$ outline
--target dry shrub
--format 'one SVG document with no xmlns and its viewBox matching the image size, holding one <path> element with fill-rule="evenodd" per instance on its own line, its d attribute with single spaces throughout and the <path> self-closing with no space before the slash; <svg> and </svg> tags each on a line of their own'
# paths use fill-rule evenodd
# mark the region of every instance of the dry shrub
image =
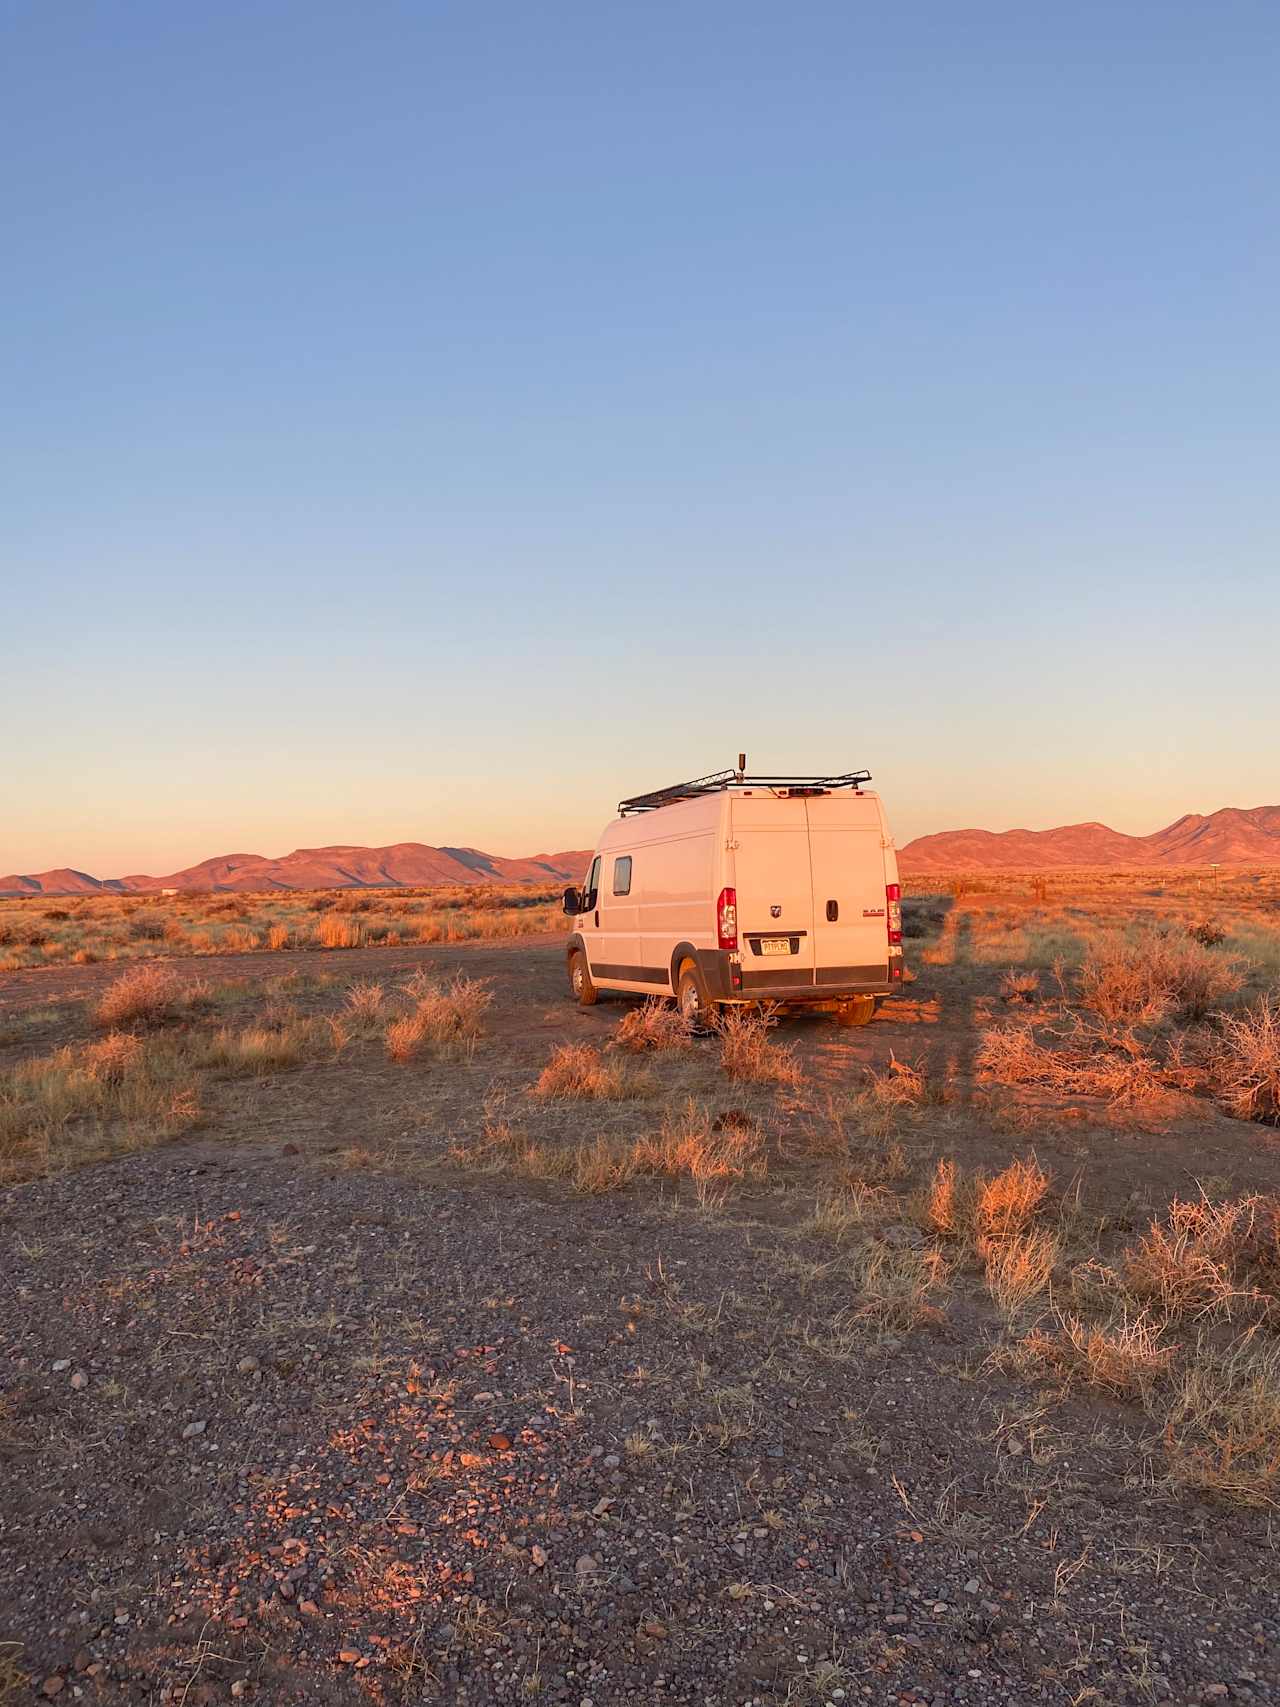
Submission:
<svg viewBox="0 0 1280 1707">
<path fill-rule="evenodd" d="M 1168 1370 L 1177 1348 L 1160 1343 L 1164 1326 L 1155 1324 L 1144 1314 L 1126 1315 L 1105 1323 L 1085 1323 L 1076 1315 L 1060 1316 L 1053 1332 L 1038 1328 L 1023 1341 L 1019 1351 L 1021 1359 L 1038 1369 L 1048 1369 L 1065 1378 L 1077 1380 L 1127 1398 L 1143 1396 Z"/>
<path fill-rule="evenodd" d="M 1003 975 L 1000 982 L 1000 997 L 1007 1002 L 1033 1002 L 1039 994 L 1039 974 L 1034 971 L 1009 968 Z"/>
<path fill-rule="evenodd" d="M 593 1046 L 586 1044 L 570 1044 L 557 1047 L 539 1075 L 533 1094 L 542 1098 L 603 1100 L 617 1100 L 636 1095 L 643 1084 L 624 1062 L 604 1060 Z"/>
<path fill-rule="evenodd" d="M 1227 933 L 1225 927 L 1215 920 L 1202 920 L 1188 927 L 1188 935 L 1201 945 L 1207 947 L 1216 947 L 1226 940 Z"/>
<path fill-rule="evenodd" d="M 1091 1026 L 1074 1014 L 1061 1028 L 1044 1028 L 1042 1034 L 1053 1042 L 1043 1042 L 1028 1019 L 989 1029 L 984 1033 L 977 1057 L 978 1066 L 1000 1084 L 1041 1086 L 1063 1095 L 1098 1096 L 1120 1107 L 1150 1106 L 1170 1095 L 1159 1068 L 1140 1039 L 1130 1029 Z"/>
<path fill-rule="evenodd" d="M 326 914 L 320 918 L 313 932 L 313 940 L 321 947 L 327 949 L 349 949 L 359 947 L 362 939 L 362 927 L 359 921 Z"/>
<path fill-rule="evenodd" d="M 1048 1190 L 1050 1180 L 1033 1155 L 1025 1159 L 1017 1158 L 995 1177 L 978 1176 L 974 1197 L 974 1225 L 979 1241 L 991 1242 L 1010 1238 L 1024 1231 L 1040 1207 Z"/>
<path fill-rule="evenodd" d="M 385 990 L 383 984 L 363 979 L 350 985 L 346 993 L 344 1005 L 349 1014 L 360 1021 L 372 1021 L 378 1017 L 384 1002 Z"/>
<path fill-rule="evenodd" d="M 1219 1002 L 1242 987 L 1243 975 L 1235 963 L 1186 936 L 1179 936 L 1166 929 L 1150 928 L 1132 937 L 1111 936 L 1091 947 L 1080 970 L 1082 999 L 1107 1021 L 1126 1025 L 1157 1024 L 1170 1016 L 1198 1020 Z"/>
<path fill-rule="evenodd" d="M 281 951 L 287 948 L 290 942 L 290 932 L 288 926 L 282 923 L 277 923 L 270 926 L 266 933 L 266 947 L 272 951 Z"/>
<path fill-rule="evenodd" d="M 1274 1314 L 1280 1306 L 1280 1199 L 1256 1196 L 1230 1201 L 1173 1199 L 1164 1221 L 1155 1220 L 1138 1244 L 1125 1252 L 1120 1263 L 1123 1279 L 1136 1298 L 1160 1307 L 1172 1319 L 1186 1313 L 1212 1314 L 1228 1319 L 1240 1312 Z"/>
<path fill-rule="evenodd" d="M 618 1025 L 614 1040 L 619 1047 L 632 1052 L 675 1052 L 687 1050 L 691 1045 L 693 1033 L 690 1023 L 675 1004 L 652 997 L 626 1013 Z"/>
<path fill-rule="evenodd" d="M 1160 1427 L 1174 1481 L 1249 1507 L 1274 1507 L 1280 1500 L 1280 1346 L 1259 1344 L 1252 1332 L 1225 1350 L 1202 1336 L 1170 1391 L 1147 1405 Z"/>
<path fill-rule="evenodd" d="M 492 1001 L 492 992 L 487 982 L 459 975 L 447 984 L 439 984 L 418 973 L 403 987 L 415 1003 L 412 1013 L 391 1019 L 385 1031 L 386 1052 L 391 1060 L 403 1063 L 413 1059 L 428 1045 L 437 1054 L 451 1053 L 470 1047 L 482 1033 L 484 1018 Z"/>
<path fill-rule="evenodd" d="M 93 1018 L 102 1029 L 113 1030 L 130 1027 L 146 1029 L 173 1022 L 180 1017 L 186 1004 L 182 984 L 173 971 L 161 965 L 149 964 L 131 969 L 112 982 L 100 998 L 94 1010 Z"/>
<path fill-rule="evenodd" d="M 1043 1293 L 1050 1283 L 1059 1255 L 1059 1243 L 1055 1234 L 1042 1229 L 1033 1229 L 989 1242 L 986 1255 L 985 1276 L 990 1294 L 1003 1314 L 1010 1316 L 1015 1315 Z"/>
<path fill-rule="evenodd" d="M 677 1178 L 683 1176 L 698 1182 L 736 1178 L 763 1178 L 767 1172 L 764 1136 L 758 1124 L 750 1120 L 715 1118 L 691 1097 L 679 1114 L 666 1117 L 658 1135 L 637 1139 L 631 1153 L 636 1173 Z"/>
<path fill-rule="evenodd" d="M 85 1071 L 90 1078 L 111 1085 L 118 1085 L 129 1070 L 137 1064 L 142 1050 L 141 1040 L 136 1034 L 113 1032 L 104 1038 L 85 1047 L 80 1058 Z"/>
<path fill-rule="evenodd" d="M 924 1221 L 931 1231 L 947 1236 L 955 1236 L 961 1229 L 961 1210 L 958 1198 L 956 1162 L 949 1158 L 940 1158 L 936 1165 L 934 1174 L 927 1192 L 924 1210 Z"/>
<path fill-rule="evenodd" d="M 729 1077 L 740 1081 L 794 1087 L 802 1081 L 803 1073 L 793 1048 L 773 1043 L 768 1033 L 777 1025 L 777 1010 L 769 1005 L 756 1008 L 731 1007 L 721 1010 L 712 1022 L 721 1040 L 721 1063 Z"/>
<path fill-rule="evenodd" d="M 1204 1060 L 1214 1094 L 1235 1117 L 1280 1126 L 1280 993 L 1271 993 L 1243 1014 L 1223 1016 L 1218 1034 L 1205 1045 Z"/>
</svg>

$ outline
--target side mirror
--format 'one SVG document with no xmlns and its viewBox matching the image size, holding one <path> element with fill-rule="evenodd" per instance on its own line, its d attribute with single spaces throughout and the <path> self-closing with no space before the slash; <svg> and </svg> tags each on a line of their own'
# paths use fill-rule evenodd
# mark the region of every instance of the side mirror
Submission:
<svg viewBox="0 0 1280 1707">
<path fill-rule="evenodd" d="M 581 911 L 581 897 L 577 888 L 570 886 L 563 891 L 562 901 L 563 909 L 566 915 L 575 916 Z"/>
</svg>

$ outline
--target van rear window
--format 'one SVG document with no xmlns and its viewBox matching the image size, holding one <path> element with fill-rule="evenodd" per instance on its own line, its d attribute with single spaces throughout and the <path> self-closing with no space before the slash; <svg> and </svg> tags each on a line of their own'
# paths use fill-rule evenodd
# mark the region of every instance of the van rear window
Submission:
<svg viewBox="0 0 1280 1707">
<path fill-rule="evenodd" d="M 632 875 L 632 856 L 622 856 L 614 860 L 613 869 L 613 895 L 618 896 L 630 894 Z"/>
</svg>

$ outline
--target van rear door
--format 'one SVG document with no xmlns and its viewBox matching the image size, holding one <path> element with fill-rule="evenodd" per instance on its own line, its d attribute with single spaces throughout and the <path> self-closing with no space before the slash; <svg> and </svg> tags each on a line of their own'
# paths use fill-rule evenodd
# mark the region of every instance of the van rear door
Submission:
<svg viewBox="0 0 1280 1707">
<path fill-rule="evenodd" d="M 737 917 L 742 970 L 756 983 L 766 974 L 774 984 L 811 983 L 814 965 L 814 915 L 806 802 L 767 795 L 736 794 L 732 796 L 729 835 L 737 899 Z"/>
<path fill-rule="evenodd" d="M 844 793 L 810 797 L 806 803 L 813 889 L 814 957 L 817 986 L 886 982 L 888 953 L 883 833 L 878 799 Z"/>
</svg>

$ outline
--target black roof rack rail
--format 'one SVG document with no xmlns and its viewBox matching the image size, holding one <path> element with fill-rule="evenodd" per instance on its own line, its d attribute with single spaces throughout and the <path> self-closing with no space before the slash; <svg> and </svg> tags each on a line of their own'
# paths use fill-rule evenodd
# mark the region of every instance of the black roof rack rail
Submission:
<svg viewBox="0 0 1280 1707">
<path fill-rule="evenodd" d="M 781 776 L 749 775 L 737 770 L 728 769 L 686 782 L 675 784 L 622 800 L 618 806 L 619 816 L 627 816 L 736 787 L 786 790 L 798 793 L 823 793 L 839 788 L 856 788 L 871 780 L 871 773 L 866 770 L 828 776 Z"/>
</svg>

